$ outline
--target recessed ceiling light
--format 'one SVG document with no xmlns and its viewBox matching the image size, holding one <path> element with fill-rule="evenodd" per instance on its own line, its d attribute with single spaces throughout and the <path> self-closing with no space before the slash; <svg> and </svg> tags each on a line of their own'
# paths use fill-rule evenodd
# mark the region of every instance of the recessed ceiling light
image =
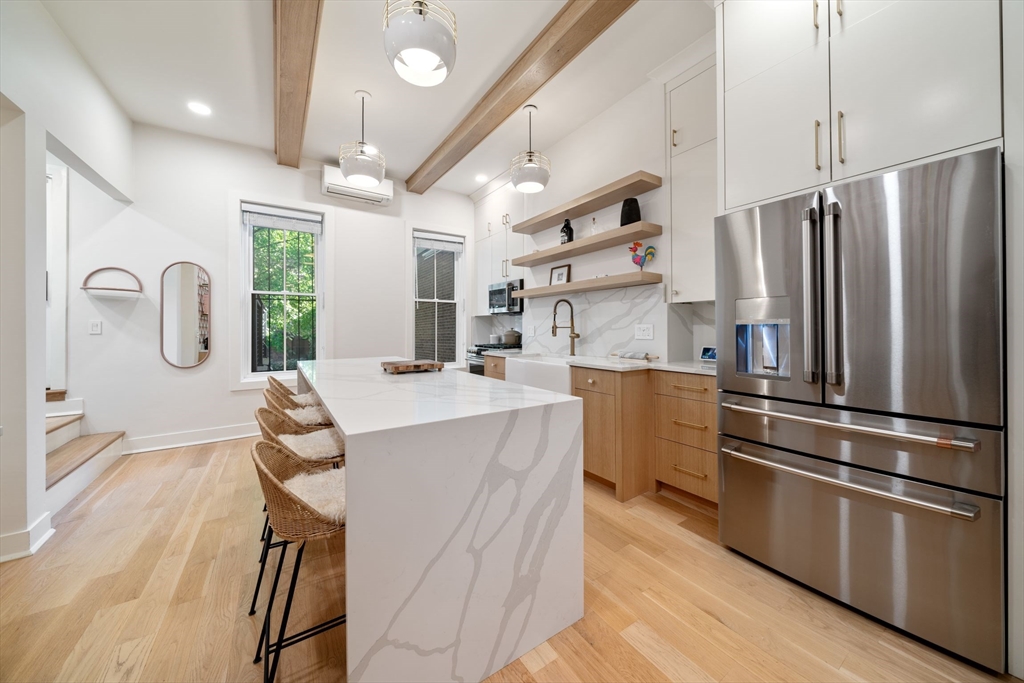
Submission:
<svg viewBox="0 0 1024 683">
<path fill-rule="evenodd" d="M 489 179 L 488 178 L 485 174 L 477 174 L 475 177 L 475 181 L 481 183 L 485 182 Z"/>
<path fill-rule="evenodd" d="M 209 116 L 212 112 L 211 107 L 199 102 L 193 101 L 188 103 L 188 108 L 193 112 L 199 115 L 205 116 Z"/>
</svg>

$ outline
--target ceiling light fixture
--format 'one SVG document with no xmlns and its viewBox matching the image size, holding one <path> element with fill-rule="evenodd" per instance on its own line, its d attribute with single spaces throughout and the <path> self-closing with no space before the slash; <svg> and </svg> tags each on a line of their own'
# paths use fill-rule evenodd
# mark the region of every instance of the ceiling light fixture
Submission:
<svg viewBox="0 0 1024 683">
<path fill-rule="evenodd" d="M 358 90 L 355 94 L 361 101 L 362 116 L 361 134 L 360 141 L 341 145 L 339 152 L 339 164 L 343 175 L 348 182 L 359 187 L 374 187 L 380 184 L 384 178 L 385 170 L 385 159 L 383 154 L 375 147 L 365 142 L 365 101 L 372 97 L 369 92 Z"/>
<path fill-rule="evenodd" d="M 477 174 L 475 177 L 475 181 L 479 183 L 487 182 L 488 178 L 485 174 Z"/>
<path fill-rule="evenodd" d="M 209 116 L 212 112 L 210 107 L 202 103 L 195 101 L 190 101 L 187 106 L 194 113 L 203 116 Z"/>
<path fill-rule="evenodd" d="M 399 76 L 408 82 L 418 86 L 429 87 L 442 83 L 453 70 L 456 57 L 457 27 L 454 13 L 438 0 L 386 0 L 384 11 L 384 42 L 388 59 Z"/>
<path fill-rule="evenodd" d="M 550 160 L 542 154 L 532 150 L 532 113 L 538 110 L 536 106 L 529 104 L 522 108 L 528 113 L 529 121 L 529 146 L 528 151 L 522 152 L 511 161 L 511 180 L 515 189 L 523 193 L 534 193 L 542 191 L 550 179 Z"/>
</svg>

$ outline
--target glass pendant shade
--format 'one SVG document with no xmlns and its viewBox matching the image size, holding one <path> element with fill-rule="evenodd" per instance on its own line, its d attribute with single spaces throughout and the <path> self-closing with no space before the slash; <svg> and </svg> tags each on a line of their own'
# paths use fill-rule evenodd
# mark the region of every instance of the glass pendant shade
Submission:
<svg viewBox="0 0 1024 683">
<path fill-rule="evenodd" d="M 348 183 L 361 187 L 376 187 L 383 181 L 385 173 L 385 159 L 383 154 L 373 146 L 361 141 L 342 145 L 339 151 L 339 164 L 343 175 Z"/>
<path fill-rule="evenodd" d="M 550 178 L 550 162 L 548 158 L 538 152 L 530 151 L 525 151 L 513 158 L 511 166 L 511 181 L 515 189 L 523 193 L 534 193 L 542 191 L 546 186 Z"/>
<path fill-rule="evenodd" d="M 436 0 L 386 0 L 384 12 L 384 40 L 387 57 L 398 75 L 408 82 L 418 86 L 427 87 L 438 85 L 452 72 L 455 63 L 457 35 L 455 15 L 443 3 Z"/>
</svg>

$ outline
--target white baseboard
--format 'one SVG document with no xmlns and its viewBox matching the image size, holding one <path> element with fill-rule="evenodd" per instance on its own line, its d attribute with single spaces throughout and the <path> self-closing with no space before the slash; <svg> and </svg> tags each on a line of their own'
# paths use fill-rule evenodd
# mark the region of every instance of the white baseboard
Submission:
<svg viewBox="0 0 1024 683">
<path fill-rule="evenodd" d="M 260 432 L 257 424 L 255 422 L 228 426 L 150 436 L 128 438 L 124 439 L 123 455 L 132 454 L 237 439 L 258 436 Z"/>
<path fill-rule="evenodd" d="M 84 490 L 122 455 L 122 440 L 118 439 L 48 489 L 45 494 L 47 507 L 53 511 L 59 511 Z"/>
<path fill-rule="evenodd" d="M 0 563 L 29 556 L 35 553 L 53 534 L 55 530 L 51 527 L 51 512 L 46 512 L 26 530 L 0 535 Z"/>
<path fill-rule="evenodd" d="M 80 398 L 74 398 L 61 401 L 54 401 L 46 402 L 46 417 L 54 417 L 81 414 L 84 412 L 84 400 Z"/>
</svg>

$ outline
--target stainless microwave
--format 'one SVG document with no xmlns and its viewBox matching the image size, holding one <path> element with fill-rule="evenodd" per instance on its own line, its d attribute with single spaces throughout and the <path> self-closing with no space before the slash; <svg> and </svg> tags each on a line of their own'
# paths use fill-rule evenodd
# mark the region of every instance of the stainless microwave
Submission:
<svg viewBox="0 0 1024 683">
<path fill-rule="evenodd" d="M 513 293 L 523 288 L 523 279 L 516 279 L 494 283 L 488 287 L 489 310 L 490 314 L 514 314 L 523 312 L 523 299 L 513 298 Z"/>
</svg>

